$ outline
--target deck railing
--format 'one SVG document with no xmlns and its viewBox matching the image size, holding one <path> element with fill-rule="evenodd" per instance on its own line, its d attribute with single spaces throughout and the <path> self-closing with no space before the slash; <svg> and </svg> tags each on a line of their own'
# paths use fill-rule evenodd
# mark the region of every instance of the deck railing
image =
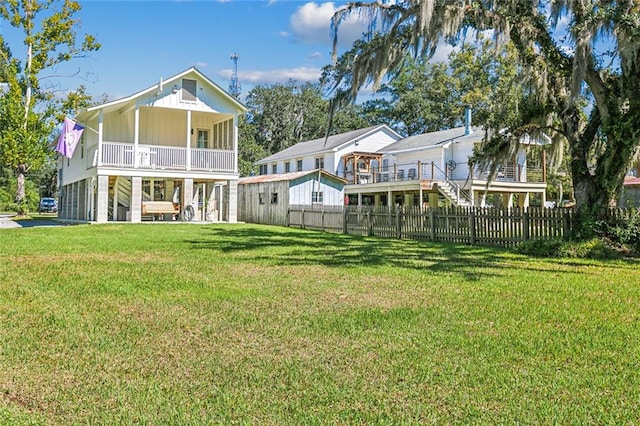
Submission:
<svg viewBox="0 0 640 426">
<path fill-rule="evenodd" d="M 235 172 L 235 155 L 234 151 L 210 149 L 192 148 L 189 157 L 187 148 L 150 145 L 138 145 L 137 151 L 134 144 L 111 142 L 103 142 L 100 166 L 127 168 L 152 169 L 182 170 L 227 172 Z"/>
<path fill-rule="evenodd" d="M 356 173 L 348 171 L 342 173 L 348 184 L 364 184 L 385 182 L 411 181 L 416 179 L 433 181 L 454 180 L 468 180 L 470 172 L 469 165 L 463 163 L 448 165 L 443 169 L 435 162 L 420 162 L 405 164 L 394 164 L 387 167 L 373 168 L 369 170 L 361 170 Z M 544 182 L 542 169 L 530 167 L 524 168 L 520 166 L 509 165 L 499 167 L 492 180 L 503 182 L 525 182 L 540 183 Z M 482 180 L 488 180 L 489 175 L 488 171 L 476 168 L 473 173 L 473 179 Z"/>
</svg>

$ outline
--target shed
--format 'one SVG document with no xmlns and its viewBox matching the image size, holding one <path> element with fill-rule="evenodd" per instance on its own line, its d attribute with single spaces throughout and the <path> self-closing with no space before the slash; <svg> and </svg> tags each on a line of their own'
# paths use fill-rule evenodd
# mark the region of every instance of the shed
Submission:
<svg viewBox="0 0 640 426">
<path fill-rule="evenodd" d="M 238 219 L 245 222 L 287 226 L 287 215 L 289 207 L 302 205 L 318 207 L 327 206 L 342 206 L 344 202 L 344 190 L 345 180 L 322 169 L 317 169 L 308 171 L 254 176 L 241 178 L 238 183 Z"/>
</svg>

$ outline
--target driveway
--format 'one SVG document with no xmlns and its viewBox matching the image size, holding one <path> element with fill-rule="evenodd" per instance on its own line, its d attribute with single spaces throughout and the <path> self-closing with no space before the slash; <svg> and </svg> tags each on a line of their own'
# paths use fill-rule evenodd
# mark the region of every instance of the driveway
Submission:
<svg viewBox="0 0 640 426">
<path fill-rule="evenodd" d="M 13 220 L 11 218 L 15 215 L 1 214 L 0 215 L 0 229 L 13 228 L 17 228 L 21 227 L 21 225 Z"/>
<path fill-rule="evenodd" d="M 48 226 L 48 227 L 55 226 L 64 226 L 68 224 L 62 223 L 53 219 L 56 217 L 53 215 L 51 219 L 41 218 L 37 219 L 15 220 L 11 219 L 16 215 L 10 214 L 2 214 L 0 217 L 0 229 L 14 228 L 18 228 L 22 227 L 26 228 Z"/>
</svg>

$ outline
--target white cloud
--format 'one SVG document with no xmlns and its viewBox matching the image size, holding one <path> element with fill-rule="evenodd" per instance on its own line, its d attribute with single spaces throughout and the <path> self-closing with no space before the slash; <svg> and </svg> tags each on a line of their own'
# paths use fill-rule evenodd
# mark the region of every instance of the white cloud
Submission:
<svg viewBox="0 0 640 426">
<path fill-rule="evenodd" d="M 322 52 L 316 51 L 312 53 L 308 56 L 309 61 L 310 60 L 314 60 L 313 61 L 321 59 L 323 56 Z"/>
<path fill-rule="evenodd" d="M 312 67 L 298 67 L 289 69 L 277 69 L 264 71 L 260 70 L 247 70 L 238 72 L 238 79 L 242 85 L 269 85 L 279 83 L 285 83 L 290 80 L 305 82 L 317 82 L 321 74 L 321 69 Z M 226 79 L 230 79 L 232 72 L 231 68 L 218 71 L 218 75 Z"/>
<path fill-rule="evenodd" d="M 295 13 L 290 17 L 290 24 L 296 41 L 309 44 L 325 44 L 329 45 L 332 43 L 330 30 L 331 26 L 331 20 L 337 9 L 333 2 L 327 2 L 321 3 L 309 2 L 299 7 Z M 343 21 L 340 25 L 338 33 L 338 40 L 341 46 L 350 46 L 356 39 L 360 38 L 362 34 L 367 29 L 367 22 L 358 20 L 357 14 L 354 14 Z"/>
<path fill-rule="evenodd" d="M 208 66 L 209 65 L 205 62 L 196 62 L 195 65 L 197 68 L 207 68 Z"/>
</svg>

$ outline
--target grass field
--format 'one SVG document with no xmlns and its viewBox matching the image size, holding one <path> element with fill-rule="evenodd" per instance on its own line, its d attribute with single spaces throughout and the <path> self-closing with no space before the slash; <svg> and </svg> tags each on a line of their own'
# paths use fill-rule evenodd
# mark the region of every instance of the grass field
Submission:
<svg viewBox="0 0 640 426">
<path fill-rule="evenodd" d="M 505 250 L 353 237 L 273 227 L 242 225 L 138 224 L 0 230 L 0 424 L 595 424 L 639 424 L 640 415 L 640 261 L 541 260 L 515 255 Z"/>
</svg>

